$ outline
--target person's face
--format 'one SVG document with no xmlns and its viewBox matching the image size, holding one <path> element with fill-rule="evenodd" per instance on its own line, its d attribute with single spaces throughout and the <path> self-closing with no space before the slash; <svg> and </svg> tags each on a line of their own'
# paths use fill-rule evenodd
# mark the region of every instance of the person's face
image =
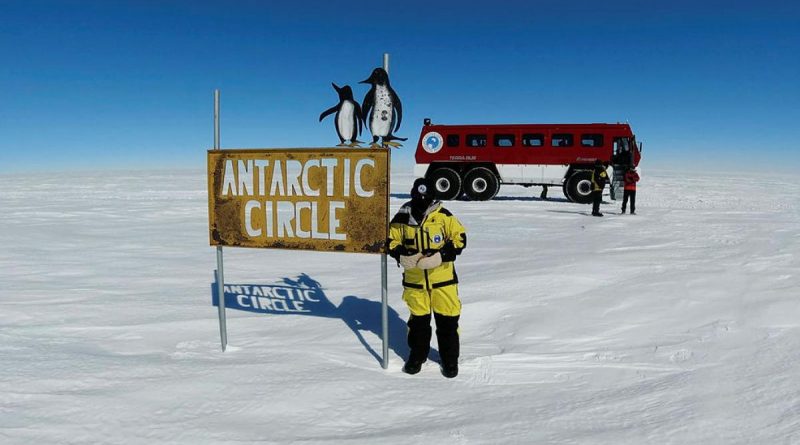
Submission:
<svg viewBox="0 0 800 445">
<path fill-rule="evenodd" d="M 432 191 L 427 184 L 423 181 L 416 181 L 413 187 L 411 192 L 412 202 L 415 206 L 421 208 L 425 208 L 430 205 L 433 200 L 433 195 Z"/>
</svg>

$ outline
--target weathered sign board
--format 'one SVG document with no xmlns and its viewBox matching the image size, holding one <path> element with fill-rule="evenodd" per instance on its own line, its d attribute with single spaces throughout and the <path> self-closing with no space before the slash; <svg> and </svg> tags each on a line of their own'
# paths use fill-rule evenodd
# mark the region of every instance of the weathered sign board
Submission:
<svg viewBox="0 0 800 445">
<path fill-rule="evenodd" d="M 208 151 L 209 232 L 211 245 L 218 246 L 294 249 L 367 253 L 381 254 L 388 234 L 389 164 L 388 149 L 315 148 L 311 149 L 229 149 Z"/>
</svg>

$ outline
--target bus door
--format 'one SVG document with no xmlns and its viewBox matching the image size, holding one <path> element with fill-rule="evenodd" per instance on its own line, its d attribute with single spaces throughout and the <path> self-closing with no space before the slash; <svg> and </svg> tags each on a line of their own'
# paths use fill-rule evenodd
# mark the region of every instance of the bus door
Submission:
<svg viewBox="0 0 800 445">
<path fill-rule="evenodd" d="M 613 139 L 613 146 L 612 163 L 613 173 L 610 188 L 610 197 L 613 201 L 619 199 L 622 195 L 624 187 L 624 175 L 628 168 L 634 166 L 633 140 L 627 137 L 617 137 Z"/>
</svg>

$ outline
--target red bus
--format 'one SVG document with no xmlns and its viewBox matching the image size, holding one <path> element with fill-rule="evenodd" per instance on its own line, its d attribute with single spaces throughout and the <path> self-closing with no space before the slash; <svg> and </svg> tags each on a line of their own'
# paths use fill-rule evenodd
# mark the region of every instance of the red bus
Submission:
<svg viewBox="0 0 800 445">
<path fill-rule="evenodd" d="M 591 172 L 597 159 L 620 170 L 622 166 L 638 165 L 641 158 L 641 144 L 637 145 L 635 136 L 628 124 L 608 124 L 604 123 L 576 124 L 435 125 L 425 118 L 415 155 L 416 164 L 414 172 L 416 176 L 430 178 L 435 185 L 438 199 L 449 200 L 465 196 L 472 200 L 488 200 L 496 196 L 502 183 L 529 186 L 560 186 L 568 200 L 587 204 L 591 199 Z"/>
</svg>

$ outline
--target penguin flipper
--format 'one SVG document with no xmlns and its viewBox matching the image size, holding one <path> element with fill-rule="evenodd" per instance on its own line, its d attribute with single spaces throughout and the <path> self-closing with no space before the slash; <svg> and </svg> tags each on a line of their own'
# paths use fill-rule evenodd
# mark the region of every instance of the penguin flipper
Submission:
<svg viewBox="0 0 800 445">
<path fill-rule="evenodd" d="M 397 120 L 395 126 L 394 131 L 398 131 L 400 127 L 402 120 L 402 104 L 399 98 L 392 88 L 390 90 L 391 97 L 392 99 L 392 103 L 395 109 Z"/>
<path fill-rule="evenodd" d="M 367 122 L 368 115 L 374 105 L 374 93 L 375 87 L 374 89 L 374 85 L 368 92 L 365 96 L 361 107 L 362 109 L 362 116 L 365 123 Z"/>
<path fill-rule="evenodd" d="M 339 107 L 338 103 L 337 105 L 334 106 L 326 110 L 322 113 L 320 114 L 319 121 L 321 122 L 324 118 L 333 113 L 337 111 Z"/>
<path fill-rule="evenodd" d="M 358 128 L 357 135 L 361 135 L 364 122 L 364 118 L 362 114 L 362 109 L 360 105 L 356 102 L 354 102 L 354 105 L 357 123 Z"/>
</svg>

